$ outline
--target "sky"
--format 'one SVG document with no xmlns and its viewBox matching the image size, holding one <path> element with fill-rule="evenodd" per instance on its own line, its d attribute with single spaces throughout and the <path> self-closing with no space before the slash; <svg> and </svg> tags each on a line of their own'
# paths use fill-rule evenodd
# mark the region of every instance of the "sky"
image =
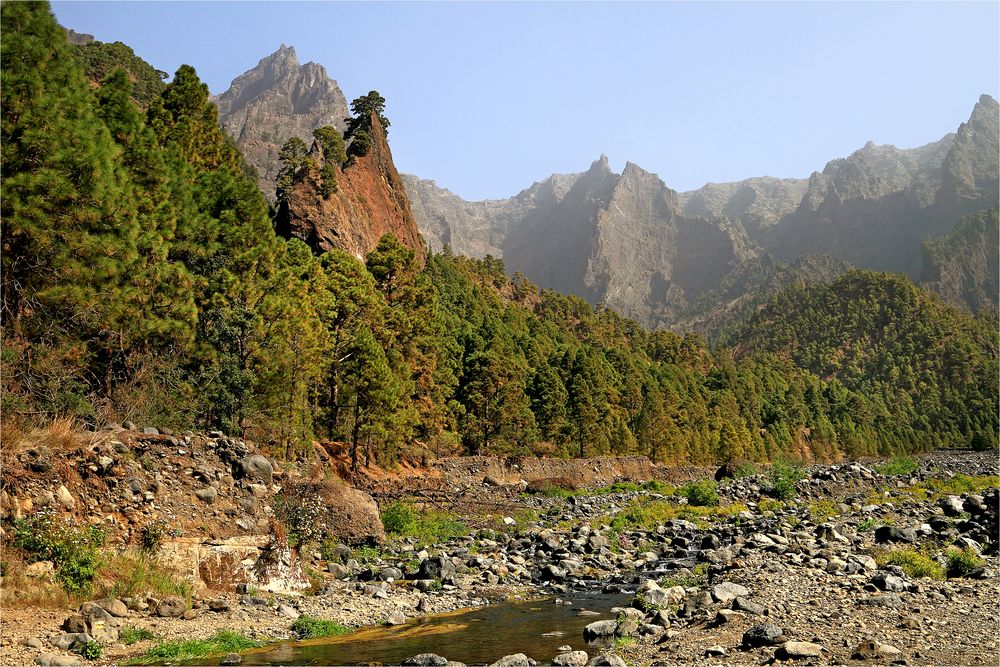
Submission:
<svg viewBox="0 0 1000 667">
<path fill-rule="evenodd" d="M 323 64 L 350 100 L 376 88 L 385 98 L 391 148 L 398 170 L 431 179 L 467 200 L 508 197 L 551 174 L 583 171 L 603 153 L 617 171 L 630 161 L 656 174 L 677 191 L 756 176 L 807 177 L 833 159 L 846 156 L 869 141 L 909 148 L 935 141 L 965 122 L 982 92 L 1000 98 L 1000 3 L 996 2 L 614 2 L 360 2 L 53 2 L 60 24 L 104 41 L 123 41 L 156 68 L 173 73 L 182 64 L 192 64 L 213 93 L 223 93 L 233 79 L 284 44 L 295 47 L 299 61 Z"/>
</svg>

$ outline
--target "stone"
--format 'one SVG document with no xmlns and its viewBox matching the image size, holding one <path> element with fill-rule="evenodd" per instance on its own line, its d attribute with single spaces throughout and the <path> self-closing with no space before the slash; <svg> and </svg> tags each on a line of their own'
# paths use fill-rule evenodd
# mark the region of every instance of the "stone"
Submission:
<svg viewBox="0 0 1000 667">
<path fill-rule="evenodd" d="M 112 598 L 107 598 L 99 600 L 93 602 L 115 617 L 119 617 L 119 618 L 128 616 L 128 608 L 126 604 L 120 600 Z"/>
<path fill-rule="evenodd" d="M 449 558 L 442 556 L 437 556 L 422 560 L 417 576 L 418 579 L 438 579 L 443 581 L 453 579 L 455 572 L 455 566 Z"/>
<path fill-rule="evenodd" d="M 906 581 L 897 576 L 882 572 L 880 572 L 871 579 L 871 583 L 879 589 L 884 591 L 895 592 L 903 592 L 908 589 L 908 585 Z"/>
<path fill-rule="evenodd" d="M 439 655 L 432 653 L 423 653 L 404 659 L 400 664 L 404 666 L 429 666 L 442 667 L 448 663 L 447 659 Z"/>
<path fill-rule="evenodd" d="M 379 578 L 384 581 L 396 581 L 403 578 L 403 573 L 399 568 L 393 567 L 388 567 L 383 569 L 379 573 Z"/>
<path fill-rule="evenodd" d="M 489 667 L 531 667 L 532 664 L 528 657 L 523 653 L 517 653 L 515 654 L 507 655 L 490 664 Z"/>
<path fill-rule="evenodd" d="M 394 610 L 388 614 L 385 621 L 386 625 L 392 626 L 405 624 L 408 621 L 402 611 L 398 610 Z"/>
<path fill-rule="evenodd" d="M 249 455 L 237 461 L 234 472 L 234 477 L 239 478 L 244 478 L 249 480 L 262 482 L 266 484 L 270 484 L 273 478 L 273 467 L 269 461 L 262 455 Z"/>
<path fill-rule="evenodd" d="M 74 634 L 86 634 L 88 629 L 86 620 L 81 614 L 73 614 L 66 618 L 62 623 L 61 628 L 64 632 Z"/>
<path fill-rule="evenodd" d="M 156 607 L 156 615 L 162 617 L 179 617 L 184 613 L 186 606 L 184 599 L 177 596 L 168 596 L 160 600 Z"/>
<path fill-rule="evenodd" d="M 614 635 L 618 624 L 616 620 L 599 620 L 586 625 L 583 631 L 584 639 L 588 641 L 603 637 L 610 637 Z"/>
<path fill-rule="evenodd" d="M 342 564 L 334 562 L 328 562 L 326 565 L 327 572 L 331 574 L 336 579 L 343 579 L 350 576 L 350 569 Z"/>
<path fill-rule="evenodd" d="M 35 658 L 35 664 L 45 667 L 68 667 L 87 664 L 81 656 L 73 655 L 51 654 L 43 654 Z"/>
<path fill-rule="evenodd" d="M 916 532 L 911 529 L 902 529 L 895 526 L 882 526 L 876 529 L 874 537 L 877 543 L 898 542 L 913 543 L 917 542 Z"/>
<path fill-rule="evenodd" d="M 704 655 L 707 657 L 719 657 L 727 655 L 728 652 L 726 648 L 720 645 L 714 645 L 706 648 Z"/>
<path fill-rule="evenodd" d="M 611 654 L 602 654 L 593 657 L 586 663 L 588 667 L 627 667 L 627 664 L 624 659 L 617 655 Z"/>
<path fill-rule="evenodd" d="M 820 657 L 823 649 L 821 645 L 809 642 L 792 641 L 788 641 L 780 646 L 776 655 L 783 656 L 778 659 L 791 659 L 814 658 Z"/>
<path fill-rule="evenodd" d="M 45 645 L 43 641 L 36 637 L 30 637 L 21 639 L 20 644 L 27 647 L 35 649 L 44 649 Z"/>
<path fill-rule="evenodd" d="M 55 635 L 49 638 L 49 643 L 53 646 L 62 650 L 68 650 L 77 644 L 86 644 L 87 642 L 94 641 L 93 637 L 86 633 L 66 633 Z"/>
<path fill-rule="evenodd" d="M 137 427 L 135 423 L 131 421 L 127 420 L 122 423 L 122 427 L 126 430 L 132 431 L 136 431 Z"/>
<path fill-rule="evenodd" d="M 228 612 L 230 609 L 230 605 L 226 600 L 222 599 L 216 599 L 209 601 L 208 606 L 209 610 L 213 612 L 220 613 Z"/>
<path fill-rule="evenodd" d="M 55 496 L 59 503 L 63 505 L 66 509 L 73 510 L 75 507 L 75 500 L 69 491 L 64 485 L 60 485 L 55 492 Z"/>
<path fill-rule="evenodd" d="M 142 429 L 142 435 L 161 435 L 158 429 L 154 427 L 147 426 Z"/>
<path fill-rule="evenodd" d="M 940 500 L 938 504 L 947 516 L 955 517 L 961 514 L 964 510 L 964 505 L 962 500 L 959 496 L 951 495 Z"/>
<path fill-rule="evenodd" d="M 722 582 L 712 587 L 712 595 L 715 600 L 722 604 L 726 604 L 734 600 L 738 597 L 749 595 L 749 590 L 745 587 L 741 585 L 729 582 Z"/>
<path fill-rule="evenodd" d="M 201 610 L 190 609 L 183 612 L 180 617 L 184 620 L 193 620 L 201 615 Z"/>
<path fill-rule="evenodd" d="M 242 662 L 242 657 L 237 653 L 228 653 L 221 659 L 219 664 L 225 666 L 229 666 L 240 665 Z"/>
<path fill-rule="evenodd" d="M 782 643 L 784 640 L 784 632 L 781 627 L 771 624 L 759 624 L 752 627 L 743 634 L 742 640 L 742 644 L 747 647 L 754 648 Z"/>
<path fill-rule="evenodd" d="M 278 605 L 278 613 L 283 616 L 293 621 L 299 618 L 300 614 L 297 610 L 290 606 L 285 604 Z"/>
<path fill-rule="evenodd" d="M 753 615 L 757 615 L 760 616 L 765 614 L 766 608 L 762 605 L 748 600 L 742 597 L 737 597 L 733 602 L 732 608 L 735 610 L 743 611 Z"/>
<path fill-rule="evenodd" d="M 878 660 L 889 659 L 894 660 L 901 657 L 902 653 L 899 649 L 893 646 L 879 642 L 873 639 L 867 639 L 858 644 L 855 648 L 852 655 L 852 659 L 869 660 Z"/>
<path fill-rule="evenodd" d="M 218 490 L 210 486 L 195 491 L 195 495 L 201 500 L 207 504 L 212 504 L 218 495 Z"/>
<path fill-rule="evenodd" d="M 589 657 L 586 651 L 576 650 L 559 654 L 552 660 L 552 664 L 556 666 L 571 667 L 582 667 L 587 664 Z"/>
</svg>

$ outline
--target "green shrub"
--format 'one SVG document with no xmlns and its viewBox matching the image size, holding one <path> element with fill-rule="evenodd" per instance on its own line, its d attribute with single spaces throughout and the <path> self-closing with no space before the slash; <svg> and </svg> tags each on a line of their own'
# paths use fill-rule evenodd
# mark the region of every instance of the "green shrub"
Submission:
<svg viewBox="0 0 1000 667">
<path fill-rule="evenodd" d="M 103 648 L 100 642 L 93 640 L 80 644 L 78 644 L 75 650 L 84 658 L 88 660 L 96 660 L 101 658 L 103 654 Z"/>
<path fill-rule="evenodd" d="M 965 577 L 975 570 L 985 565 L 985 562 L 974 549 L 968 547 L 963 549 L 953 547 L 948 549 L 946 553 L 947 565 L 946 569 L 948 577 Z"/>
<path fill-rule="evenodd" d="M 300 639 L 304 639 L 343 635 L 351 632 L 351 630 L 331 620 L 325 620 L 306 615 L 303 615 L 294 621 L 291 627 L 291 631 Z"/>
<path fill-rule="evenodd" d="M 710 479 L 706 479 L 690 483 L 676 490 L 675 495 L 686 498 L 690 505 L 700 507 L 713 507 L 718 505 L 720 500 L 719 496 L 716 490 L 717 486 L 716 482 Z"/>
<path fill-rule="evenodd" d="M 105 532 L 98 526 L 80 527 L 70 522 L 61 520 L 51 513 L 39 513 L 30 517 L 17 520 L 14 525 L 13 546 L 25 550 L 31 563 L 50 559 L 57 568 L 57 578 L 67 592 L 73 594 L 86 591 L 90 586 L 99 566 L 99 548 L 104 544 Z"/>
<path fill-rule="evenodd" d="M 668 483 L 657 480 L 650 480 L 643 485 L 643 488 L 648 491 L 653 493 L 657 493 L 665 495 L 672 495 L 675 491 L 675 487 Z"/>
<path fill-rule="evenodd" d="M 755 463 L 747 462 L 739 465 L 734 472 L 734 477 L 737 479 L 748 477 L 755 475 L 759 472 Z"/>
<path fill-rule="evenodd" d="M 130 646 L 140 641 L 156 639 L 156 635 L 147 629 L 138 627 L 131 625 L 126 625 L 119 630 L 119 639 L 125 645 Z"/>
<path fill-rule="evenodd" d="M 160 664 L 171 663 L 233 652 L 240 652 L 259 647 L 261 643 L 236 632 L 227 630 L 221 630 L 207 640 L 180 640 L 164 642 L 153 647 L 143 655 L 131 660 L 127 664 Z"/>
<path fill-rule="evenodd" d="M 805 477 L 803 469 L 799 466 L 778 460 L 773 465 L 768 475 L 768 484 L 767 491 L 769 495 L 781 500 L 788 500 L 797 494 L 796 483 Z"/>
<path fill-rule="evenodd" d="M 945 570 L 934 558 L 913 548 L 898 548 L 883 553 L 876 556 L 876 560 L 879 565 L 896 565 L 901 567 L 906 574 L 914 578 L 927 577 L 934 579 L 945 579 Z"/>
<path fill-rule="evenodd" d="M 388 505 L 381 513 L 382 522 L 387 534 L 404 535 L 410 534 L 416 527 L 417 523 L 417 514 L 410 505 L 397 501 Z"/>
<path fill-rule="evenodd" d="M 812 520 L 817 523 L 823 522 L 839 514 L 836 501 L 825 499 L 810 501 L 808 509 Z"/>
<path fill-rule="evenodd" d="M 160 550 L 166 531 L 166 524 L 161 521 L 154 521 L 142 527 L 140 534 L 140 549 L 144 552 L 150 554 L 155 554 Z"/>
<path fill-rule="evenodd" d="M 874 466 L 874 470 L 879 473 L 886 476 L 901 475 L 909 475 L 919 469 L 919 462 L 916 458 L 907 456 L 895 456 L 890 460 L 883 464 Z"/>
<path fill-rule="evenodd" d="M 859 523 L 857 530 L 859 532 L 867 532 L 872 531 L 882 525 L 882 523 L 879 519 L 871 517 L 873 518 L 868 518 Z"/>
</svg>

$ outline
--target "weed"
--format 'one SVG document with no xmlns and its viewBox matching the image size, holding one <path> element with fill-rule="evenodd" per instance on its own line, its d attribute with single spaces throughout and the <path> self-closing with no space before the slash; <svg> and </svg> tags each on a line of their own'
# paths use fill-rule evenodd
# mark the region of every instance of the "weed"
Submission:
<svg viewBox="0 0 1000 667">
<path fill-rule="evenodd" d="M 809 513 L 812 520 L 817 523 L 823 522 L 839 514 L 840 512 L 835 501 L 826 499 L 816 500 L 810 502 L 808 508 Z"/>
<path fill-rule="evenodd" d="M 351 632 L 351 630 L 331 620 L 326 620 L 317 618 L 307 615 L 302 615 L 291 625 L 291 631 L 300 639 L 304 639 L 343 635 Z"/>
<path fill-rule="evenodd" d="M 974 549 L 968 547 L 963 549 L 952 547 L 947 550 L 945 555 L 947 563 L 946 569 L 948 577 L 965 577 L 975 570 L 984 566 L 985 562 Z"/>
<path fill-rule="evenodd" d="M 906 574 L 914 578 L 927 577 L 934 579 L 945 579 L 945 569 L 933 558 L 927 554 L 912 548 L 898 548 L 876 555 L 876 562 L 880 565 L 899 565 Z"/>
<path fill-rule="evenodd" d="M 155 554 L 159 552 L 166 532 L 166 524 L 162 521 L 157 520 L 143 526 L 140 533 L 140 548 L 144 553 L 151 554 Z"/>
<path fill-rule="evenodd" d="M 718 505 L 720 500 L 719 496 L 716 490 L 717 486 L 716 482 L 710 479 L 706 479 L 695 482 L 692 482 L 676 490 L 674 495 L 688 499 L 688 504 L 697 507 L 713 507 Z"/>
<path fill-rule="evenodd" d="M 760 513 L 772 512 L 776 512 L 785 508 L 785 503 L 780 500 L 769 498 L 763 498 L 758 502 L 757 507 Z"/>
<path fill-rule="evenodd" d="M 382 513 L 383 524 L 388 534 L 399 536 L 414 537 L 418 544 L 437 544 L 469 534 L 469 527 L 448 512 L 430 510 L 418 511 L 407 503 L 397 501 L 387 506 Z"/>
<path fill-rule="evenodd" d="M 611 645 L 612 649 L 616 651 L 620 650 L 633 645 L 636 641 L 635 637 L 627 636 L 612 638 Z"/>
<path fill-rule="evenodd" d="M 919 461 L 915 458 L 907 456 L 896 456 L 885 463 L 874 466 L 874 470 L 879 473 L 886 476 L 903 475 L 909 475 L 919 469 Z"/>
<path fill-rule="evenodd" d="M 157 597 L 172 595 L 181 597 L 190 602 L 192 591 L 191 585 L 166 568 L 154 558 L 144 553 L 127 552 L 108 558 L 101 572 L 102 577 L 107 577 L 112 583 L 99 592 L 108 597 L 120 598 L 148 594 L 152 594 Z"/>
<path fill-rule="evenodd" d="M 363 546 L 355 549 L 352 553 L 352 557 L 362 565 L 366 565 L 376 563 L 380 561 L 382 557 L 381 550 L 377 547 Z"/>
<path fill-rule="evenodd" d="M 381 516 L 383 524 L 387 533 L 401 535 L 405 535 L 409 534 L 416 528 L 417 522 L 417 514 L 410 504 L 397 501 L 390 504 L 381 512 Z"/>
<path fill-rule="evenodd" d="M 61 521 L 52 513 L 45 512 L 17 520 L 14 525 L 13 545 L 26 551 L 31 562 L 50 560 L 57 566 L 57 578 L 67 592 L 73 594 L 86 591 L 91 585 L 99 564 L 99 547 L 103 545 L 106 533 L 98 526 L 80 527 L 68 521 Z"/>
<path fill-rule="evenodd" d="M 863 521 L 858 524 L 857 531 L 860 532 L 870 532 L 883 525 L 879 519 L 872 517 L 863 520 Z"/>
<path fill-rule="evenodd" d="M 96 660 L 101 658 L 103 654 L 103 647 L 99 641 L 91 640 L 84 643 L 78 644 L 75 650 L 77 652 L 84 658 L 88 660 Z"/>
<path fill-rule="evenodd" d="M 130 646 L 140 641 L 156 639 L 156 635 L 147 629 L 138 627 L 131 625 L 126 625 L 119 630 L 119 638 L 121 642 L 128 646 Z"/>
<path fill-rule="evenodd" d="M 200 640 L 180 640 L 163 642 L 153 647 L 143 655 L 131 660 L 126 664 L 156 664 L 175 663 L 180 661 L 233 652 L 239 652 L 259 647 L 261 643 L 237 632 L 226 630 L 221 630 L 208 639 Z"/>
<path fill-rule="evenodd" d="M 796 483 L 806 475 L 800 466 L 782 461 L 776 461 L 769 472 L 767 492 L 773 497 L 782 500 L 788 500 L 797 494 Z"/>
<path fill-rule="evenodd" d="M 616 532 L 637 528 L 653 528 L 659 523 L 678 518 L 688 520 L 703 527 L 713 520 L 724 519 L 746 510 L 746 507 L 740 504 L 712 507 L 684 505 L 662 500 L 634 499 L 611 519 L 610 526 Z"/>
<path fill-rule="evenodd" d="M 753 463 L 747 462 L 739 465 L 734 472 L 734 477 L 737 479 L 748 477 L 755 475 L 759 472 L 757 466 Z"/>
</svg>

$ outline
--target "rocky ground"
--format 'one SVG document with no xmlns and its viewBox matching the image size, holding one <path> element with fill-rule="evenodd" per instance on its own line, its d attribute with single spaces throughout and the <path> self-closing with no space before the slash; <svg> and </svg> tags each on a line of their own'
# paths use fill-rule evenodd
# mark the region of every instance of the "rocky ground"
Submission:
<svg viewBox="0 0 1000 667">
<path fill-rule="evenodd" d="M 636 593 L 633 606 L 617 610 L 617 620 L 594 622 L 587 632 L 593 638 L 613 639 L 614 658 L 568 652 L 563 656 L 511 656 L 504 665 L 528 664 L 531 659 L 558 664 L 639 664 L 997 664 L 1000 658 L 997 606 L 998 489 L 995 453 L 937 452 L 921 457 L 919 469 L 902 474 L 880 474 L 872 462 L 810 467 L 782 502 L 768 497 L 773 481 L 765 472 L 719 483 L 720 506 L 693 506 L 666 485 L 628 485 L 568 493 L 566 477 L 518 479 L 519 462 L 452 463 L 453 471 L 414 474 L 424 480 L 412 494 L 429 509 L 457 511 L 473 532 L 432 545 L 415 538 L 391 539 L 378 549 L 344 547 L 301 554 L 301 562 L 315 578 L 307 594 L 267 593 L 243 583 L 240 593 L 196 592 L 190 603 L 141 595 L 59 610 L 5 601 L 0 629 L 0 664 L 76 664 L 80 657 L 60 649 L 76 631 L 103 639 L 106 664 L 143 652 L 154 642 L 146 640 L 126 647 L 117 636 L 125 625 L 150 629 L 161 640 L 210 636 L 218 629 L 233 629 L 264 640 L 289 638 L 292 620 L 301 613 L 357 627 L 480 605 L 518 595 L 565 595 L 583 589 Z M 239 518 L 263 531 L 273 513 L 270 494 L 303 478 L 299 471 L 273 466 L 265 479 L 248 459 L 259 455 L 250 445 L 211 437 L 127 433 L 74 457 L 24 452 L 17 461 L 25 477 L 4 484 L 6 519 L 40 504 L 58 504 L 82 518 L 101 508 L 126 537 L 147 519 L 168 515 L 184 526 L 205 526 L 224 534 Z M 943 568 L 959 547 L 969 556 L 962 576 L 920 577 L 906 557 Z M 383 477 L 367 485 L 383 506 L 400 495 Z M 622 472 L 612 464 L 596 464 L 593 484 L 605 483 Z M 135 442 L 158 443 L 138 456 L 126 451 Z M 673 476 L 685 479 L 712 472 L 687 470 Z M 196 493 L 207 487 L 217 491 L 209 503 Z M 543 466 L 541 474 L 565 475 L 567 471 Z M 141 463 L 144 457 L 157 457 L 160 468 Z M 581 637 L 566 645 L 587 650 Z"/>
</svg>

